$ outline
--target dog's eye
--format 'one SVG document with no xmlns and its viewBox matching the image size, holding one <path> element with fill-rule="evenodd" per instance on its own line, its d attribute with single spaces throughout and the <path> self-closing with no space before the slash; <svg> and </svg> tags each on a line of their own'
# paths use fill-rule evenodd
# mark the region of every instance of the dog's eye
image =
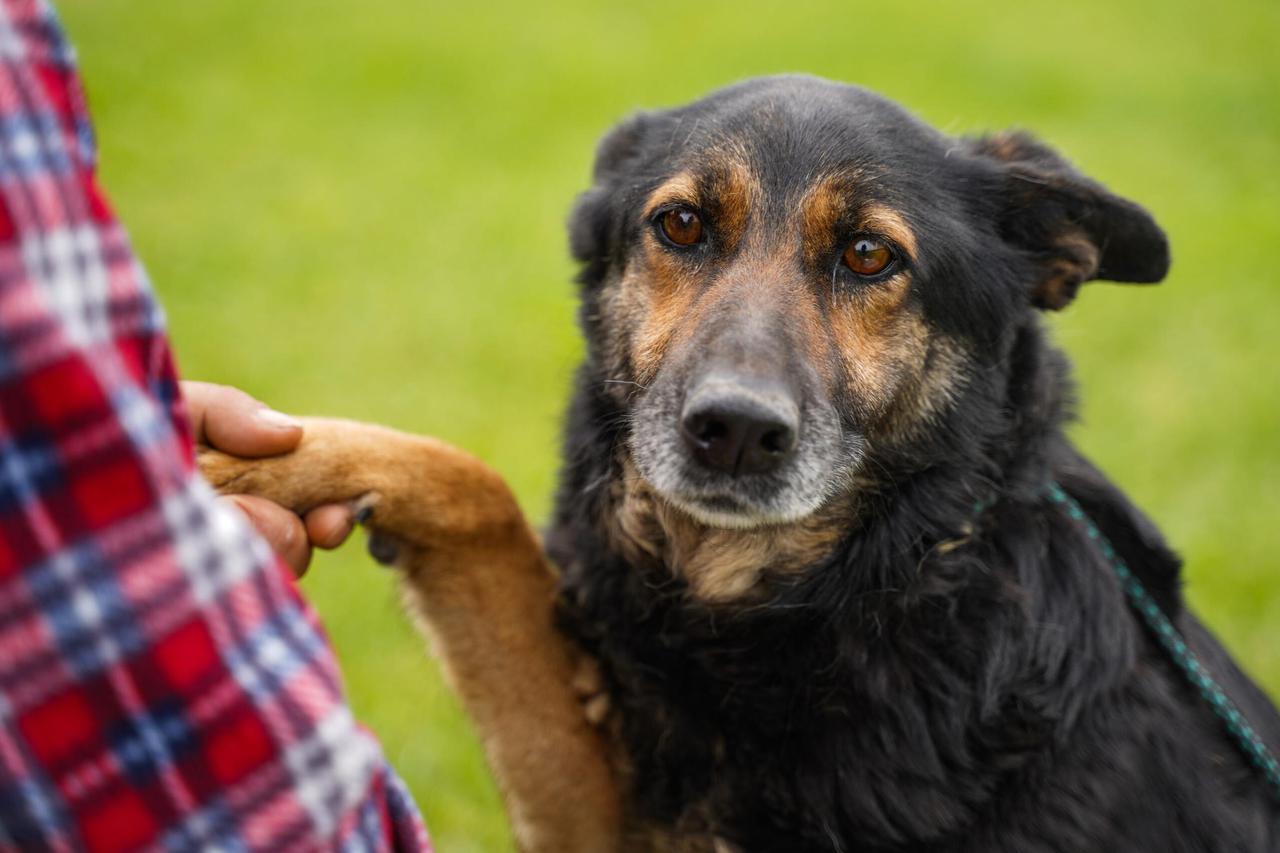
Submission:
<svg viewBox="0 0 1280 853">
<path fill-rule="evenodd" d="M 894 252 L 888 245 L 872 237 L 864 236 L 855 239 L 844 252 L 843 261 L 857 275 L 868 277 L 877 275 L 885 271 L 895 260 Z"/>
<path fill-rule="evenodd" d="M 685 247 L 691 246 L 701 241 L 703 237 L 703 228 L 701 220 L 697 213 L 687 207 L 676 207 L 666 211 L 659 216 L 659 225 L 665 238 L 677 246 Z"/>
</svg>

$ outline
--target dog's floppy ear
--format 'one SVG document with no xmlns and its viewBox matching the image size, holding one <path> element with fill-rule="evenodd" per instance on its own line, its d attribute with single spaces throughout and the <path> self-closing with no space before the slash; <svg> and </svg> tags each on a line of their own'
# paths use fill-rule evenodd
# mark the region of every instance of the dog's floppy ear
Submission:
<svg viewBox="0 0 1280 853">
<path fill-rule="evenodd" d="M 1072 301 L 1081 284 L 1096 279 L 1136 283 L 1156 283 L 1165 277 L 1170 261 L 1166 235 L 1147 211 L 1129 200 L 1120 197 L 1080 173 L 1051 149 L 1023 133 L 1003 133 L 966 140 L 973 153 L 996 162 L 1001 194 L 999 225 L 1003 237 L 1029 254 L 1038 268 L 1031 299 L 1035 306 L 1059 311 Z"/>
<path fill-rule="evenodd" d="M 613 232 L 616 226 L 618 194 L 622 178 L 639 155 L 643 138 L 650 121 L 650 113 L 637 113 L 615 126 L 598 143 L 593 170 L 593 186 L 578 196 L 569 218 L 570 249 L 573 257 L 584 265 L 580 279 L 585 285 L 599 281 L 607 268 Z"/>
</svg>

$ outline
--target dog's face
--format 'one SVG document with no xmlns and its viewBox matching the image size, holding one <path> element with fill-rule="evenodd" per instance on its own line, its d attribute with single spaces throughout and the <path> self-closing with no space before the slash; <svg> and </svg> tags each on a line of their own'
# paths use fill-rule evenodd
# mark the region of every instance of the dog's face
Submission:
<svg viewBox="0 0 1280 853">
<path fill-rule="evenodd" d="M 640 474 L 662 498 L 704 523 L 722 527 L 752 527 L 802 520 L 864 475 L 879 451 L 905 445 L 946 427 L 947 415 L 977 370 L 991 369 L 1020 314 L 1038 308 L 1063 308 L 1090 278 L 1154 282 L 1163 276 L 1169 261 L 1164 236 L 1146 212 L 1077 174 L 1051 151 L 1020 135 L 958 140 L 933 131 L 891 103 L 864 90 L 809 78 L 785 77 L 748 81 L 681 109 L 641 114 L 620 125 L 600 144 L 593 187 L 578 203 L 571 227 L 574 253 L 584 264 L 584 318 L 592 360 L 630 416 L 629 453 Z"/>
</svg>

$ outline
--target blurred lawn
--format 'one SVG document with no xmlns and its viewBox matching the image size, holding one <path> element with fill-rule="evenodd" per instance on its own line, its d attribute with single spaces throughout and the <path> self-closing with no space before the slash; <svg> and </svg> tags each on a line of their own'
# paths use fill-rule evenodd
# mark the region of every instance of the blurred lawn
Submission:
<svg viewBox="0 0 1280 853">
<path fill-rule="evenodd" d="M 951 132 L 1027 126 L 1057 145 L 1090 173 L 1150 207 L 1171 233 L 1176 261 L 1172 277 L 1158 289 L 1093 285 L 1056 328 L 1078 363 L 1085 405 L 1078 441 L 1156 518 L 1188 559 L 1191 600 L 1274 696 L 1280 692 L 1280 440 L 1280 6 L 1273 1 L 1202 3 L 1002 0 L 977 7 L 943 0 L 886 5 L 796 2 L 772 12 L 716 0 L 691 5 L 563 4 L 200 0 L 61 0 L 62 13 L 80 51 L 99 131 L 104 178 L 167 307 L 182 368 L 190 376 L 237 384 L 289 411 L 346 415 L 439 435 L 479 453 L 508 476 L 533 516 L 545 517 L 554 476 L 559 412 L 578 352 L 563 222 L 571 197 L 584 186 L 595 139 L 635 106 L 677 104 L 744 76 L 798 69 L 877 88 Z M 497 798 L 466 725 L 399 612 L 390 580 L 354 546 L 319 560 L 306 584 L 340 651 L 353 702 L 411 786 L 443 851 L 502 850 L 509 845 Z"/>
</svg>

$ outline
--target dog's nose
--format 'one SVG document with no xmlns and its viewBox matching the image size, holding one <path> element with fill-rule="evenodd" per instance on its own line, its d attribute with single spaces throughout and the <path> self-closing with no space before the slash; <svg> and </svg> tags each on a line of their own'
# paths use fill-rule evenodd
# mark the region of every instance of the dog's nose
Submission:
<svg viewBox="0 0 1280 853">
<path fill-rule="evenodd" d="M 776 395 L 758 393 L 752 389 L 717 383 L 714 387 L 701 389 L 690 397 L 681 415 L 681 430 L 685 441 L 695 459 L 701 464 L 732 476 L 767 473 L 776 469 L 790 456 L 796 444 L 798 417 L 795 404 L 787 397 L 775 399 Z"/>
</svg>

